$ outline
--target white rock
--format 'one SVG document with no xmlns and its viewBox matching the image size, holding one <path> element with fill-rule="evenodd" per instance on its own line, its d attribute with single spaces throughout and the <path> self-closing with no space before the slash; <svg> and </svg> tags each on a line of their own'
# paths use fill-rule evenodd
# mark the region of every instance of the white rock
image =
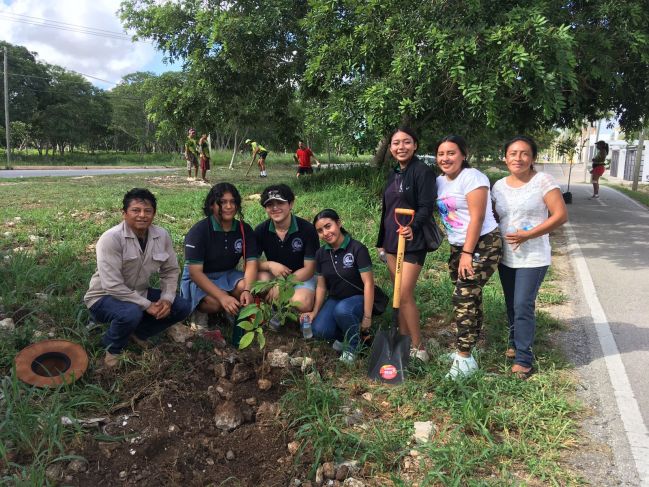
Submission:
<svg viewBox="0 0 649 487">
<path fill-rule="evenodd" d="M 289 452 L 291 455 L 295 455 L 299 449 L 300 444 L 296 441 L 294 441 L 289 443 L 288 443 L 287 447 Z"/>
<path fill-rule="evenodd" d="M 365 400 L 369 402 L 371 402 L 373 398 L 373 397 L 372 393 L 368 392 L 364 393 L 363 393 L 361 397 Z"/>
<path fill-rule="evenodd" d="M 434 425 L 430 420 L 425 422 L 414 422 L 415 431 L 413 435 L 413 438 L 416 443 L 421 444 L 429 442 L 433 433 L 435 429 Z"/>
<path fill-rule="evenodd" d="M 3 235 L 3 236 L 8 238 L 9 237 L 12 235 L 12 232 L 6 231 L 8 232 L 4 232 Z"/>
<path fill-rule="evenodd" d="M 13 331 L 15 328 L 15 324 L 13 319 L 11 318 L 6 318 L 0 321 L 0 330 Z"/>
<path fill-rule="evenodd" d="M 342 485 L 344 486 L 342 487 L 365 487 L 365 483 L 357 479 L 351 477 L 346 479 L 345 480 Z"/>
<path fill-rule="evenodd" d="M 168 328 L 167 335 L 173 340 L 178 343 L 185 343 L 193 334 L 192 330 L 188 327 L 179 323 L 178 323 Z"/>
<path fill-rule="evenodd" d="M 323 466 L 321 465 L 317 468 L 315 476 L 315 483 L 319 485 L 324 481 L 323 468 Z"/>
<path fill-rule="evenodd" d="M 290 359 L 291 366 L 300 367 L 302 372 L 304 372 L 308 369 L 313 366 L 314 360 L 310 357 L 294 357 Z"/>
<path fill-rule="evenodd" d="M 43 238 L 35 235 L 29 235 L 28 237 L 30 241 L 30 242 L 34 243 L 38 242 Z"/>
<path fill-rule="evenodd" d="M 290 362 L 289 354 L 278 349 L 276 349 L 268 353 L 268 358 L 270 367 L 277 368 L 287 368 Z"/>
<path fill-rule="evenodd" d="M 120 471 L 119 476 L 120 479 L 122 480 L 126 479 L 127 476 L 127 472 L 125 471 Z"/>
</svg>

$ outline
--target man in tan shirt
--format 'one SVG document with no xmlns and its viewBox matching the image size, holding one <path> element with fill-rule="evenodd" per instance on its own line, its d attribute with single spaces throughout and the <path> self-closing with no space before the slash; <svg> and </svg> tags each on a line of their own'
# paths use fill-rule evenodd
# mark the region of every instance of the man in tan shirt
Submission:
<svg viewBox="0 0 649 487">
<path fill-rule="evenodd" d="M 122 209 L 123 221 L 105 232 L 100 238 L 96 246 L 97 270 L 92 277 L 84 300 L 92 316 L 98 322 L 111 323 L 101 340 L 107 351 L 104 362 L 107 367 L 115 367 L 118 363 L 118 357 L 130 339 L 144 348 L 148 347 L 147 339 L 159 333 L 174 324 L 185 319 L 190 314 L 190 302 L 176 295 L 179 267 L 170 236 L 166 230 L 152 224 L 156 211 L 156 198 L 150 191 L 135 187 L 124 195 Z M 161 290 L 149 287 L 151 275 L 159 273 Z"/>
</svg>

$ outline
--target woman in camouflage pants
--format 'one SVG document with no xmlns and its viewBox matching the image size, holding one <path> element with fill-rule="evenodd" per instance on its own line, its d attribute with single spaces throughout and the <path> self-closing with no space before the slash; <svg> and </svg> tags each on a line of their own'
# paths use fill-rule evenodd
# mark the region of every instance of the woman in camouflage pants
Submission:
<svg viewBox="0 0 649 487">
<path fill-rule="evenodd" d="M 452 299 L 454 310 L 453 322 L 456 328 L 456 352 L 452 354 L 453 364 L 447 377 L 455 379 L 462 376 L 468 376 L 477 370 L 478 366 L 471 353 L 481 332 L 483 319 L 482 304 L 482 289 L 498 267 L 502 253 L 502 238 L 491 207 L 490 186 L 488 178 L 476 169 L 470 168 L 467 159 L 468 153 L 466 141 L 461 136 L 451 135 L 442 139 L 437 146 L 437 163 L 443 174 L 437 177 L 438 196 L 437 202 L 442 221 L 446 228 L 451 249 L 449 264 L 450 275 L 455 287 Z"/>
</svg>

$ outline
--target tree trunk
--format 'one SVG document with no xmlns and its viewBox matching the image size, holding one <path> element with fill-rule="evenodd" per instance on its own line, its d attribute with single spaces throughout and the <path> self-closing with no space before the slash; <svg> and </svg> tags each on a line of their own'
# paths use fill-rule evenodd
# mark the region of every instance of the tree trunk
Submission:
<svg viewBox="0 0 649 487">
<path fill-rule="evenodd" d="M 237 138 L 238 134 L 238 127 L 235 131 L 234 137 L 233 150 L 231 159 L 229 167 L 230 171 L 231 169 L 232 171 L 234 162 L 238 148 Z"/>
<path fill-rule="evenodd" d="M 375 154 L 372 161 L 373 165 L 377 167 L 382 167 L 386 164 L 389 157 L 389 150 L 388 152 L 389 142 L 387 137 L 383 137 L 379 143 Z"/>
</svg>

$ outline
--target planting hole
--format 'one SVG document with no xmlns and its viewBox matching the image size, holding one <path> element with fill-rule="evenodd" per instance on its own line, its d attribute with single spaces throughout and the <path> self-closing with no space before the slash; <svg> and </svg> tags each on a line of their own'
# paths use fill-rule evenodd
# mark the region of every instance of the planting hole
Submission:
<svg viewBox="0 0 649 487">
<path fill-rule="evenodd" d="M 47 352 L 35 358 L 31 365 L 32 372 L 44 377 L 49 377 L 56 376 L 65 372 L 71 367 L 71 359 L 65 354 L 58 352 Z"/>
</svg>

